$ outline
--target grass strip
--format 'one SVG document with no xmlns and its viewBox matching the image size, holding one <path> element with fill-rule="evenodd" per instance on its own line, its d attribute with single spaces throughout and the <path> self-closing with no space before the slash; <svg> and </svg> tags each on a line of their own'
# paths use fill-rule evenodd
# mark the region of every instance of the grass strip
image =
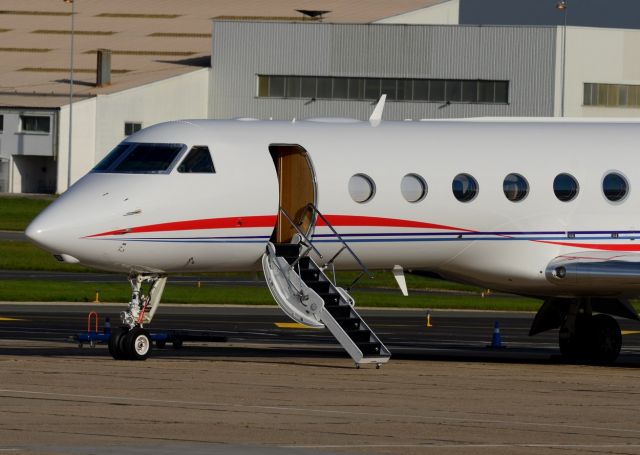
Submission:
<svg viewBox="0 0 640 455">
<path fill-rule="evenodd" d="M 88 272 L 93 270 L 80 265 L 61 263 L 54 259 L 51 254 L 40 249 L 31 243 L 23 241 L 0 241 L 0 270 L 14 270 L 45 271 Z"/>
<path fill-rule="evenodd" d="M 80 265 L 61 263 L 55 260 L 52 255 L 25 241 L 0 241 L 0 270 L 16 270 L 68 272 L 95 272 L 95 270 Z M 430 278 L 421 277 L 407 274 L 406 279 L 408 287 L 415 290 L 441 289 L 460 291 L 482 292 L 480 288 L 472 286 Z M 390 271 L 375 271 L 373 280 L 365 276 L 358 282 L 358 287 L 363 288 L 378 287 L 398 289 L 397 282 Z M 338 284 L 343 287 L 348 287 L 359 274 L 355 272 L 337 272 Z M 236 276 L 249 277 L 251 273 L 204 273 L 199 276 Z"/>
<path fill-rule="evenodd" d="M 397 292 L 387 292 L 353 291 L 357 306 L 366 307 L 418 308 L 441 309 L 483 309 L 513 311 L 536 311 L 542 301 L 517 297 L 491 296 L 483 298 L 478 295 L 457 295 L 411 294 L 406 298 Z M 1 280 L 0 285 L 0 301 L 50 301 L 93 302 L 98 291 L 100 302 L 124 302 L 128 300 L 130 289 L 128 283 L 100 283 L 18 280 Z M 205 286 L 201 287 L 173 284 L 169 283 L 161 300 L 165 303 L 239 305 L 271 305 L 275 304 L 266 286 Z"/>
<path fill-rule="evenodd" d="M 21 231 L 25 230 L 29 223 L 47 206 L 54 200 L 54 196 L 43 196 L 41 197 L 4 197 L 0 198 L 0 230 L 8 230 Z"/>
<path fill-rule="evenodd" d="M 542 304 L 542 300 L 509 295 L 498 295 L 494 294 L 484 297 L 478 294 L 464 294 L 412 293 L 407 297 L 402 296 L 399 291 L 385 290 L 376 291 L 354 290 L 352 294 L 356 302 L 356 307 L 405 308 L 512 311 L 537 311 Z M 17 280 L 0 280 L 0 301 L 85 302 L 93 302 L 98 292 L 100 302 L 127 302 L 130 294 L 130 287 L 123 278 L 123 283 L 93 283 L 81 282 Z M 200 287 L 169 282 L 162 297 L 162 303 L 191 304 L 245 305 L 276 305 L 266 286 L 205 285 Z M 630 302 L 640 313 L 640 300 L 635 299 Z"/>
</svg>

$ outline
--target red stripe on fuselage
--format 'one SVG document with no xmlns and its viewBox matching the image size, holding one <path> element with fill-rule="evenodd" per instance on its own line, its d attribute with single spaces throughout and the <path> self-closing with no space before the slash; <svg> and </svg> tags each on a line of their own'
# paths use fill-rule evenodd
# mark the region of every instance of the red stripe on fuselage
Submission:
<svg viewBox="0 0 640 455">
<path fill-rule="evenodd" d="M 242 228 L 275 227 L 277 215 L 265 215 L 263 216 L 235 217 L 192 220 L 163 223 L 115 230 L 91 235 L 86 238 L 140 233 L 196 230 Z M 470 230 L 443 225 L 401 219 L 378 217 L 346 215 L 328 215 L 324 216 L 331 225 L 345 227 L 351 226 L 356 227 L 384 227 L 417 228 L 458 231 L 463 232 L 474 232 Z M 316 226 L 321 227 L 326 225 L 319 217 Z"/>
<path fill-rule="evenodd" d="M 277 215 L 217 218 L 181 221 L 155 224 L 115 230 L 87 236 L 87 238 L 129 234 L 178 231 L 241 228 L 274 228 L 277 219 Z M 382 227 L 415 228 L 456 231 L 461 232 L 476 232 L 471 230 L 444 225 L 392 218 L 346 215 L 326 215 L 325 217 L 331 225 L 343 227 Z M 534 240 L 536 242 L 554 245 L 606 251 L 640 251 L 640 244 L 604 244 Z M 321 227 L 326 225 L 319 217 L 316 226 Z"/>
<path fill-rule="evenodd" d="M 325 217 L 329 223 L 333 226 L 372 227 L 389 227 L 412 228 L 418 228 L 472 232 L 471 230 L 449 226 L 430 223 L 391 218 L 363 216 L 343 215 L 326 215 Z M 316 226 L 321 227 L 326 225 L 322 219 L 318 217 Z"/>
<path fill-rule="evenodd" d="M 602 244 L 570 242 L 548 241 L 540 240 L 534 240 L 535 242 L 563 246 L 583 248 L 595 250 L 610 251 L 640 251 L 640 244 L 610 244 L 612 245 Z"/>
<path fill-rule="evenodd" d="M 235 217 L 204 219 L 163 223 L 115 230 L 87 236 L 88 238 L 95 237 L 140 233 L 198 230 L 217 229 L 242 228 L 273 227 L 276 222 L 276 215 L 265 215 L 263 216 Z"/>
</svg>

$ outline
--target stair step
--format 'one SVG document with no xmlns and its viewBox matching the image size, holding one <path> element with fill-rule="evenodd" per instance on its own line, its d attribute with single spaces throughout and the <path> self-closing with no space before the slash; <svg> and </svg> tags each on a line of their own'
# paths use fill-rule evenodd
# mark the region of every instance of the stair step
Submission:
<svg viewBox="0 0 640 455">
<path fill-rule="evenodd" d="M 361 321 L 359 318 L 345 317 L 340 317 L 338 318 L 334 317 L 335 321 L 346 331 L 350 331 L 359 330 L 361 325 Z"/>
<path fill-rule="evenodd" d="M 340 294 L 334 293 L 318 293 L 319 296 L 323 299 L 325 303 L 325 307 L 334 306 L 338 305 L 340 302 L 341 298 Z"/>
<path fill-rule="evenodd" d="M 300 250 L 300 244 L 279 243 L 281 244 L 275 244 L 276 256 L 287 257 L 298 257 Z"/>
<path fill-rule="evenodd" d="M 327 311 L 336 319 L 341 318 L 348 318 L 351 314 L 351 306 L 347 305 L 338 305 L 336 306 L 326 306 Z"/>
<path fill-rule="evenodd" d="M 317 281 L 305 281 L 306 285 L 318 293 L 327 293 L 328 290 L 329 292 L 330 286 L 330 282 L 326 281 L 319 281 L 315 280 Z"/>
<path fill-rule="evenodd" d="M 369 342 L 371 338 L 371 331 L 369 330 L 350 330 L 346 331 L 347 335 L 356 343 Z"/>
<path fill-rule="evenodd" d="M 309 269 L 301 268 L 301 272 L 300 275 L 303 280 L 303 281 L 307 282 L 308 281 L 318 281 L 320 276 L 321 271 L 317 269 Z"/>
<path fill-rule="evenodd" d="M 376 355 L 380 354 L 381 344 L 377 342 L 373 341 L 375 342 L 361 342 L 355 343 L 364 355 Z"/>
</svg>

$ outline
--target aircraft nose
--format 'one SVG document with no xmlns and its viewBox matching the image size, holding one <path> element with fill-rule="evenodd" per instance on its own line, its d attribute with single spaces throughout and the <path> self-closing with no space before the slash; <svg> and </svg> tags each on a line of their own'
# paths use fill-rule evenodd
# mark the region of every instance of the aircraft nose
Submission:
<svg viewBox="0 0 640 455">
<path fill-rule="evenodd" d="M 35 243 L 39 244 L 38 239 L 39 238 L 42 231 L 42 229 L 40 225 L 33 220 L 27 227 L 24 233 L 27 239 L 34 243 Z"/>
<path fill-rule="evenodd" d="M 60 261 L 74 263 L 79 261 L 70 254 L 73 247 L 72 237 L 73 239 L 72 228 L 73 220 L 56 208 L 55 203 L 47 208 L 30 223 L 25 231 L 25 236 L 32 242 L 41 248 L 50 252 Z"/>
<path fill-rule="evenodd" d="M 54 230 L 48 216 L 45 216 L 48 209 L 40 215 L 35 218 L 28 226 L 25 231 L 25 236 L 32 242 L 44 249 L 53 252 L 57 251 L 56 239 L 60 239 L 58 235 L 55 235 Z"/>
</svg>

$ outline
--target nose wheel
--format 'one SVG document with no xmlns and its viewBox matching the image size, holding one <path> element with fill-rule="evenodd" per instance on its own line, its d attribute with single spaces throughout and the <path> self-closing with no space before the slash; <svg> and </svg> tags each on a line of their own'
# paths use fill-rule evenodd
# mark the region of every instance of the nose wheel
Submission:
<svg viewBox="0 0 640 455">
<path fill-rule="evenodd" d="M 129 331 L 126 327 L 114 331 L 109 341 L 109 351 L 113 358 L 117 360 L 145 360 L 149 355 L 151 351 L 152 343 L 150 336 L 147 330 L 139 327 L 135 327 Z"/>
</svg>

